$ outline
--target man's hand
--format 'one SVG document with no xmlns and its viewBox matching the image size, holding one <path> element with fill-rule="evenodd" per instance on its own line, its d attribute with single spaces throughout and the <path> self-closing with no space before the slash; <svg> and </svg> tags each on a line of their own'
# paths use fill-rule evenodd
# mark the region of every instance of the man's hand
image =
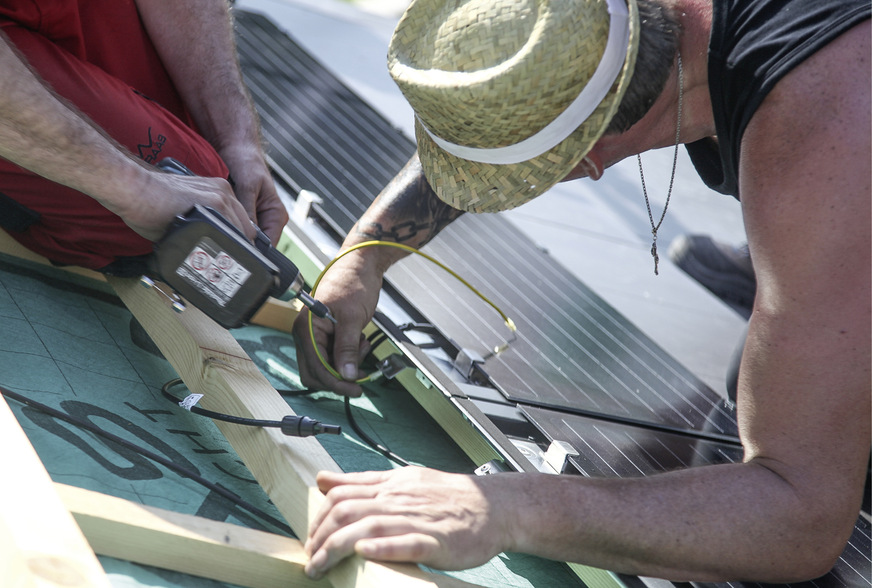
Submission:
<svg viewBox="0 0 872 588">
<path fill-rule="evenodd" d="M 129 198 L 118 202 L 104 202 L 105 206 L 117 214 L 136 232 L 147 239 L 154 241 L 162 237 L 176 216 L 185 213 L 196 203 L 215 209 L 241 230 L 252 240 L 255 236 L 255 229 L 245 209 L 236 197 L 228 182 L 220 178 L 185 176 L 163 172 L 156 169 L 150 170 L 143 169 L 144 187 L 140 193 L 141 197 L 133 199 Z"/>
<path fill-rule="evenodd" d="M 166 68 L 202 134 L 215 148 L 229 169 L 235 192 L 251 220 L 260 226 L 273 243 L 277 242 L 288 219 L 287 213 L 278 196 L 263 153 L 257 113 L 244 83 L 237 57 L 232 21 L 227 2 L 212 0 L 191 0 L 169 3 L 152 0 L 137 0 L 137 6 L 144 23 Z"/>
<path fill-rule="evenodd" d="M 391 265 L 409 254 L 405 251 L 391 247 L 368 247 L 354 251 L 338 260 L 325 277 L 317 292 L 317 298 L 326 304 L 337 321 L 336 327 L 323 320 L 315 320 L 315 340 L 322 354 L 345 380 L 339 380 L 326 370 L 316 355 L 309 334 L 306 311 L 297 318 L 294 329 L 300 373 L 303 384 L 310 387 L 319 387 L 352 396 L 359 396 L 362 389 L 353 381 L 359 378 L 357 367 L 369 350 L 360 333 L 374 314 L 384 274 Z M 351 230 L 343 245 L 343 250 L 366 241 L 392 241 L 419 249 L 462 213 L 439 200 L 425 179 L 416 154 L 377 197 Z"/>
<path fill-rule="evenodd" d="M 302 311 L 294 323 L 294 334 L 301 381 L 304 386 L 333 391 L 340 394 L 357 397 L 361 394 L 361 387 L 354 381 L 361 377 L 358 366 L 369 352 L 369 345 L 361 332 L 374 314 L 381 286 L 381 271 L 369 269 L 368 256 L 363 250 L 350 253 L 335 263 L 324 277 L 317 290 L 317 298 L 327 306 L 336 320 L 336 325 L 325 319 L 313 318 L 313 334 L 321 355 L 344 379 L 338 379 L 327 370 L 317 356 L 313 347 L 308 322 L 309 310 Z"/>
<path fill-rule="evenodd" d="M 342 559 L 356 553 L 368 559 L 387 561 L 413 561 L 443 569 L 465 569 L 484 563 L 511 545 L 509 529 L 499 520 L 511 519 L 496 514 L 492 495 L 504 496 L 499 481 L 489 480 L 498 476 L 477 477 L 445 473 L 418 467 L 408 467 L 399 470 L 345 474 L 322 472 L 317 477 L 319 488 L 326 496 L 325 504 L 313 521 L 305 548 L 310 558 L 305 570 L 310 577 L 318 578 Z"/>
<path fill-rule="evenodd" d="M 278 196 L 274 182 L 262 151 L 258 144 L 246 143 L 223 149 L 220 153 L 222 159 L 228 167 L 236 197 L 247 212 L 247 217 L 256 223 L 270 239 L 273 244 L 277 243 L 289 218 L 286 208 Z"/>
</svg>

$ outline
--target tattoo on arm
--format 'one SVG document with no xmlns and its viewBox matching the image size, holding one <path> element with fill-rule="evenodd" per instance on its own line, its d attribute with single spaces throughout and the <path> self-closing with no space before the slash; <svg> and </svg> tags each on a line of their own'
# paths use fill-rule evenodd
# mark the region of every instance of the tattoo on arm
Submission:
<svg viewBox="0 0 872 588">
<path fill-rule="evenodd" d="M 369 240 L 388 240 L 420 247 L 432 240 L 444 227 L 460 216 L 464 212 L 453 208 L 439 199 L 428 183 L 416 155 L 410 161 L 382 192 L 356 225 L 356 233 L 362 238 Z"/>
</svg>

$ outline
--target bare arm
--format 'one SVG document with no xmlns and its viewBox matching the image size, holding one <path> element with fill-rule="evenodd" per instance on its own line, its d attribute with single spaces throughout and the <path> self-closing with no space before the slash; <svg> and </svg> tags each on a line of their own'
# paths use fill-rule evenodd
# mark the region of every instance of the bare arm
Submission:
<svg viewBox="0 0 872 588">
<path fill-rule="evenodd" d="M 103 203 L 112 205 L 111 193 L 124 193 L 123 186 L 132 180 L 142 182 L 145 174 L 141 166 L 71 107 L 48 90 L 23 61 L 4 35 L 0 31 L 0 67 L 5 74 L 0 78 L 0 155 L 39 174 L 92 195 Z M 125 173 L 107 173 L 120 170 Z"/>
<path fill-rule="evenodd" d="M 447 225 L 461 215 L 462 211 L 453 208 L 441 201 L 435 194 L 424 177 L 417 155 L 414 155 L 406 165 L 376 199 L 370 207 L 355 225 L 344 244 L 345 248 L 357 242 L 372 240 L 392 241 L 419 248 L 429 242 Z"/>
<path fill-rule="evenodd" d="M 328 503 L 315 520 L 306 546 L 311 558 L 306 570 L 317 576 L 352 551 L 374 559 L 419 561 L 447 569 L 477 565 L 503 550 L 523 551 L 623 572 L 685 580 L 727 580 L 787 581 L 811 579 L 826 572 L 843 549 L 859 510 L 870 449 L 870 297 L 870 110 L 869 25 L 867 21 L 830 45 L 784 79 L 753 118 L 743 142 L 742 194 L 750 245 L 758 275 L 758 298 L 751 322 L 739 383 L 739 420 L 746 453 L 744 463 L 693 468 L 641 479 L 597 480 L 578 477 L 511 474 L 475 478 L 413 468 L 389 472 L 318 476 Z"/>
<path fill-rule="evenodd" d="M 252 220 L 256 221 L 273 241 L 277 241 L 289 217 L 278 196 L 263 151 L 258 117 L 242 77 L 237 55 L 231 17 L 226 0 L 188 0 L 173 2 L 154 0 L 137 0 L 137 7 L 147 30 L 176 87 L 204 136 L 215 148 L 229 168 L 236 195 Z"/>
<path fill-rule="evenodd" d="M 368 247 L 350 253 L 338 261 L 325 276 L 318 288 L 317 295 L 330 309 L 337 321 L 336 327 L 324 320 L 315 320 L 316 340 L 331 364 L 345 377 L 345 381 L 339 381 L 323 368 L 312 349 L 307 316 L 304 312 L 294 324 L 301 378 L 305 386 L 318 386 L 357 397 L 361 389 L 352 381 L 358 378 L 358 365 L 369 350 L 360 332 L 373 316 L 384 274 L 391 265 L 407 254 L 395 248 L 383 247 Z M 377 240 L 397 242 L 418 248 L 430 241 L 441 230 L 462 213 L 443 203 L 433 192 L 423 175 L 416 155 L 407 164 L 373 202 L 349 233 L 343 245 L 343 250 L 361 242 Z"/>
<path fill-rule="evenodd" d="M 115 142 L 74 107 L 54 94 L 31 69 L 0 31 L 0 68 L 4 73 L 0 78 L 0 156 L 48 179 L 83 192 L 123 218 L 128 225 L 146 238 L 157 239 L 177 214 L 184 212 L 195 202 L 208 204 L 221 211 L 244 229 L 244 211 L 235 200 L 226 181 L 203 178 L 182 178 L 162 173 L 144 164 Z"/>
</svg>

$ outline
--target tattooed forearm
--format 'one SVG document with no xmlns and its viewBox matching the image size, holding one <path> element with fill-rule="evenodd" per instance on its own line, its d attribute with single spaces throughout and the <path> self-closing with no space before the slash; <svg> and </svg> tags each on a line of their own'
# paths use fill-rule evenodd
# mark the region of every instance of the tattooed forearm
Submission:
<svg viewBox="0 0 872 588">
<path fill-rule="evenodd" d="M 462 211 L 455 209 L 441 201 L 432 190 L 423 174 L 418 158 L 415 155 L 403 169 L 375 200 L 358 222 L 355 228 L 356 233 L 360 238 L 368 240 L 385 240 L 399 242 L 419 248 L 431 240 L 447 225 L 461 215 Z"/>
</svg>

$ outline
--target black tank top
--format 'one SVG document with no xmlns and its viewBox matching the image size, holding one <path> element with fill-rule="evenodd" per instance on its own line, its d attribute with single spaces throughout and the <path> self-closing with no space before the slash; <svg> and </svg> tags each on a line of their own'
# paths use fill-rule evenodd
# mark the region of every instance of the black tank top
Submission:
<svg viewBox="0 0 872 588">
<path fill-rule="evenodd" d="M 870 0 L 714 0 L 712 30 L 709 47 L 708 64 L 709 85 L 718 142 L 708 139 L 685 145 L 702 180 L 713 190 L 738 197 L 738 170 L 741 139 L 749 121 L 766 96 L 784 75 L 835 38 L 863 20 L 869 18 L 872 7 Z"/>
</svg>

